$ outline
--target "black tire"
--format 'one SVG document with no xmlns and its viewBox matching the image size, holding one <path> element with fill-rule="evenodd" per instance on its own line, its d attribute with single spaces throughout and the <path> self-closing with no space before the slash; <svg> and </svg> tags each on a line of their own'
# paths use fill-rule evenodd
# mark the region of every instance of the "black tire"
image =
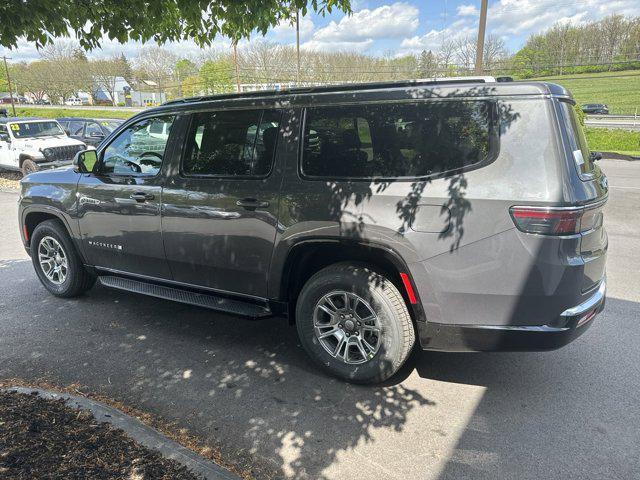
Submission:
<svg viewBox="0 0 640 480">
<path fill-rule="evenodd" d="M 31 173 L 36 172 L 40 169 L 39 168 L 38 166 L 33 160 L 29 159 L 25 159 L 22 164 L 21 169 L 23 176 L 26 176 Z"/>
<path fill-rule="evenodd" d="M 296 322 L 298 333 L 302 346 L 312 359 L 332 375 L 354 383 L 378 383 L 386 380 L 395 374 L 402 366 L 410 354 L 415 342 L 415 333 L 413 324 L 404 299 L 394 284 L 383 275 L 362 264 L 338 263 L 325 268 L 313 275 L 305 284 L 298 298 L 296 306 Z M 328 295 L 336 291 L 349 292 L 365 300 L 376 315 L 381 331 L 377 352 L 362 363 L 351 364 L 332 356 L 320 342 L 315 332 L 314 323 L 314 312 L 318 303 Z"/>
<path fill-rule="evenodd" d="M 92 288 L 96 280 L 95 276 L 91 274 L 85 269 L 68 233 L 62 223 L 58 220 L 47 220 L 37 225 L 31 236 L 30 242 L 32 263 L 40 281 L 49 292 L 56 296 L 66 298 L 78 296 Z M 40 263 L 39 253 L 42 240 L 48 237 L 56 240 L 62 249 L 67 265 L 64 281 L 56 283 L 48 277 Z"/>
</svg>

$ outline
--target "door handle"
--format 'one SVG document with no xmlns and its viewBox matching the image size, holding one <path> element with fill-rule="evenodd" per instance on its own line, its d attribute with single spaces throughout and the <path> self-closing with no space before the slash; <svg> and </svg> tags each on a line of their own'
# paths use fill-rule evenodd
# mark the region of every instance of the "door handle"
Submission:
<svg viewBox="0 0 640 480">
<path fill-rule="evenodd" d="M 260 208 L 266 208 L 270 205 L 268 201 L 260 201 L 254 198 L 244 198 L 246 199 L 241 199 L 236 202 L 236 206 L 242 207 L 248 210 L 254 210 Z"/>
<path fill-rule="evenodd" d="M 149 193 L 140 192 L 136 192 L 132 194 L 131 193 L 130 198 L 136 201 L 141 203 L 144 202 L 148 200 L 152 200 L 154 199 L 154 195 Z"/>
</svg>

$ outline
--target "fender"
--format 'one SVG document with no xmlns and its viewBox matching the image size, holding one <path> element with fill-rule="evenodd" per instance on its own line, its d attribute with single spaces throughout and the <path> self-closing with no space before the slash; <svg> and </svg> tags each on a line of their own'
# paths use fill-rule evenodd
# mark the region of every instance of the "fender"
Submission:
<svg viewBox="0 0 640 480">
<path fill-rule="evenodd" d="M 284 255 L 274 257 L 270 271 L 270 298 L 276 298 L 281 300 L 287 297 L 287 289 L 294 260 L 299 250 L 312 245 L 329 245 L 360 249 L 365 252 L 391 264 L 399 274 L 404 274 L 408 284 L 401 287 L 406 297 L 413 295 L 416 302 L 406 302 L 415 321 L 426 322 L 426 316 L 417 290 L 410 269 L 399 253 L 389 246 L 374 242 L 332 237 L 313 237 L 299 240 L 288 248 Z"/>
<path fill-rule="evenodd" d="M 73 222 L 69 215 L 58 208 L 51 206 L 37 204 L 39 205 L 30 205 L 23 207 L 20 216 L 20 232 L 23 243 L 29 254 L 30 248 L 30 239 L 25 238 L 25 232 L 26 220 L 29 215 L 35 213 L 41 213 L 53 216 L 62 222 L 84 263 L 87 263 L 79 239 L 79 233 L 77 229 L 73 229 L 72 225 L 78 222 Z"/>
</svg>

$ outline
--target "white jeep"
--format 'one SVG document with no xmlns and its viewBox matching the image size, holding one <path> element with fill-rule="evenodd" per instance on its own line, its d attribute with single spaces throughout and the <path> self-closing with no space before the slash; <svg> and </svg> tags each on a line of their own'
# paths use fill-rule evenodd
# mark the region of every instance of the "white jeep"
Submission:
<svg viewBox="0 0 640 480">
<path fill-rule="evenodd" d="M 68 137 L 63 129 L 57 121 L 52 119 L 24 118 L 0 118 L 0 168 L 4 169 L 20 171 L 25 175 L 41 169 L 67 165 L 71 163 L 76 153 L 87 148 L 83 142 Z"/>
</svg>

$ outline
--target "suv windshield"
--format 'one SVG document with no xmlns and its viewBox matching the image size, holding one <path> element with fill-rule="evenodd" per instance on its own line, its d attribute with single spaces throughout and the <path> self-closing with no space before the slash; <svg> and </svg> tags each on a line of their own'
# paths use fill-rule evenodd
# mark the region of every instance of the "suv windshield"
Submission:
<svg viewBox="0 0 640 480">
<path fill-rule="evenodd" d="M 572 155 L 581 177 L 589 177 L 594 171 L 594 164 L 590 157 L 590 153 L 584 133 L 583 129 L 578 120 L 573 105 L 562 100 L 560 103 L 562 114 L 562 118 L 570 145 L 572 151 Z"/>
<path fill-rule="evenodd" d="M 53 121 L 46 121 L 44 122 L 14 123 L 10 123 L 10 128 L 15 138 L 30 138 L 60 135 L 65 135 L 65 133 L 57 122 Z"/>
</svg>

